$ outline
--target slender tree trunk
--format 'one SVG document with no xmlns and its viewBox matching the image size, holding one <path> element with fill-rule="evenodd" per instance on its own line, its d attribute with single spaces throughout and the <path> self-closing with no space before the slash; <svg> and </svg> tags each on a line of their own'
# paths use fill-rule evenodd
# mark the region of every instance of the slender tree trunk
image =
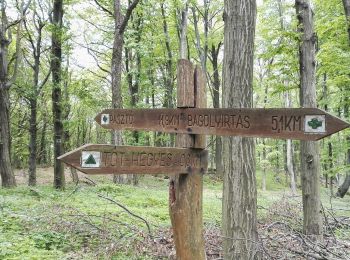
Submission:
<svg viewBox="0 0 350 260">
<path fill-rule="evenodd" d="M 174 107 L 173 96 L 174 80 L 173 65 L 173 57 L 170 45 L 170 35 L 169 37 L 168 27 L 166 19 L 166 15 L 164 7 L 164 3 L 162 3 L 161 6 L 161 10 L 163 22 L 163 31 L 165 38 L 165 42 L 167 53 L 166 72 L 166 78 L 165 82 L 166 88 L 165 98 L 163 106 L 168 108 L 172 108 Z"/>
<path fill-rule="evenodd" d="M 302 187 L 303 209 L 304 216 L 303 225 L 304 233 L 311 236 L 316 239 L 322 239 L 323 232 L 322 227 L 320 195 L 320 154 L 318 142 L 312 141 L 301 141 L 301 173 Z M 296 0 L 295 4 L 297 16 L 299 21 L 299 32 L 301 32 L 301 40 L 299 49 L 300 55 L 300 75 L 301 79 L 300 86 L 300 104 L 304 107 L 316 107 L 315 65 L 315 46 L 316 38 L 313 27 L 313 15 L 309 0 Z"/>
<path fill-rule="evenodd" d="M 47 146 L 46 142 L 47 124 L 47 116 L 45 115 L 43 115 L 43 125 L 41 133 L 40 144 L 39 157 L 38 155 L 37 162 L 40 165 L 49 163 L 48 162 L 47 157 L 46 146 Z"/>
<path fill-rule="evenodd" d="M 53 112 L 54 132 L 54 187 L 57 189 L 65 189 L 65 180 L 63 163 L 57 159 L 61 155 L 64 153 L 63 146 L 63 134 L 62 111 L 62 96 L 61 92 L 62 76 L 61 66 L 62 58 L 62 36 L 63 32 L 62 30 L 63 26 L 62 22 L 63 16 L 63 0 L 54 0 L 53 11 L 53 16 L 52 21 L 54 28 L 52 34 L 52 56 L 51 65 L 53 86 L 52 95 Z"/>
<path fill-rule="evenodd" d="M 263 142 L 262 160 L 264 161 L 264 165 L 262 171 L 262 190 L 265 191 L 266 191 L 266 170 L 267 166 L 265 162 L 266 162 L 267 158 L 266 145 L 265 139 L 263 139 L 262 144 Z"/>
<path fill-rule="evenodd" d="M 179 28 L 180 30 L 179 36 L 180 35 L 179 41 L 180 53 L 180 59 L 185 59 L 190 55 L 188 55 L 187 36 L 188 10 L 188 5 L 187 0 L 185 6 L 183 10 L 181 10 L 181 18 L 179 22 L 180 26 Z"/>
<path fill-rule="evenodd" d="M 123 39 L 125 30 L 130 17 L 133 10 L 138 4 L 139 0 L 134 0 L 129 6 L 124 17 L 121 12 L 121 5 L 120 0 L 114 0 L 114 38 L 112 54 L 111 71 L 111 77 L 112 81 L 111 85 L 112 91 L 112 108 L 122 108 L 122 90 L 121 86 L 122 66 L 122 54 L 124 42 Z M 115 145 L 122 145 L 122 135 L 121 131 L 115 130 L 111 132 L 111 143 Z M 126 180 L 126 175 L 114 175 L 114 183 L 124 183 Z"/>
<path fill-rule="evenodd" d="M 125 32 L 120 32 L 118 28 L 119 28 L 122 21 L 121 7 L 120 0 L 114 0 L 114 19 L 115 27 L 113 48 L 112 55 L 111 75 L 112 83 L 111 82 L 112 90 L 112 108 L 122 108 L 122 90 L 121 86 L 122 66 L 122 52 L 124 43 L 123 40 L 123 33 Z M 118 130 L 112 130 L 111 132 L 112 144 L 117 145 L 122 145 L 122 132 Z M 114 183 L 126 183 L 126 175 L 124 174 L 122 175 L 114 175 L 113 179 Z"/>
<path fill-rule="evenodd" d="M 290 178 L 290 185 L 292 194 L 295 195 L 297 192 L 296 186 L 295 175 L 293 164 L 293 144 L 291 139 L 288 139 L 287 142 L 287 149 L 286 147 L 287 153 L 287 166 Z"/>
<path fill-rule="evenodd" d="M 257 202 L 255 152 L 255 143 L 253 138 L 231 137 L 229 138 L 224 138 L 223 145 L 224 178 L 223 197 L 223 213 L 224 259 L 256 259 L 260 258 L 258 247 L 257 218 Z M 224 108 L 235 108 L 252 107 L 253 93 L 252 94 L 254 41 L 256 18 L 256 1 L 252 0 L 226 0 L 224 8 L 224 56 L 223 79 L 223 90 L 222 99 Z"/>
<path fill-rule="evenodd" d="M 219 55 L 221 45 L 221 41 L 216 48 L 213 44 L 211 47 L 210 53 L 211 57 L 211 60 L 213 68 L 213 107 L 216 108 L 220 108 L 220 85 L 221 85 L 219 73 L 218 57 Z M 215 149 L 215 157 L 216 171 L 217 175 L 222 177 L 224 172 L 222 158 L 222 140 L 220 136 L 216 136 Z"/>
<path fill-rule="evenodd" d="M 29 134 L 30 132 L 29 153 L 29 176 L 28 185 L 31 186 L 36 186 L 36 167 L 37 147 L 37 142 L 36 144 L 37 138 L 37 102 L 36 97 L 35 97 L 30 100 L 30 108 L 31 112 L 30 119 L 29 124 L 30 122 Z"/>
<path fill-rule="evenodd" d="M 296 188 L 295 175 L 293 163 L 293 144 L 291 139 L 287 139 L 289 140 L 286 140 L 286 161 L 287 169 L 290 179 L 290 183 L 291 191 L 293 195 L 296 195 L 297 190 Z M 289 108 L 291 107 L 291 101 L 288 90 L 285 94 L 285 99 L 286 107 Z"/>
</svg>

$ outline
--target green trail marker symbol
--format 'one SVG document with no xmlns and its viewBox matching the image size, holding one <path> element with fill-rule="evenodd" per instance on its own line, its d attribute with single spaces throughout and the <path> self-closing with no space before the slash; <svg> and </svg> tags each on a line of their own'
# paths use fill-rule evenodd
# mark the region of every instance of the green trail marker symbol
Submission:
<svg viewBox="0 0 350 260">
<path fill-rule="evenodd" d="M 85 162 L 85 164 L 91 164 L 95 165 L 96 164 L 96 160 L 94 158 L 92 154 L 90 154 L 88 158 Z"/>
<path fill-rule="evenodd" d="M 101 156 L 101 155 L 100 151 L 83 151 L 81 154 L 80 162 L 80 166 L 83 168 L 100 168 Z"/>
<path fill-rule="evenodd" d="M 317 118 L 313 118 L 312 120 L 308 122 L 308 124 L 311 128 L 312 126 L 312 129 L 316 129 L 321 126 L 322 126 L 323 122 L 318 120 Z"/>
<path fill-rule="evenodd" d="M 327 128 L 328 129 L 335 126 L 337 122 L 333 122 L 330 120 L 326 121 L 326 115 L 318 115 L 312 114 L 310 115 L 305 115 L 305 131 L 306 133 L 317 134 L 324 134 L 328 132 Z"/>
</svg>

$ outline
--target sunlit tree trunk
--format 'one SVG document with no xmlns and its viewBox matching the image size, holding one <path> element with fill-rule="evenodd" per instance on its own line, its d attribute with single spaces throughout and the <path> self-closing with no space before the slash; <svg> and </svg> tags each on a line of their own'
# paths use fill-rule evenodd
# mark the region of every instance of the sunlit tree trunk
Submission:
<svg viewBox="0 0 350 260">
<path fill-rule="evenodd" d="M 313 141 L 301 141 L 301 179 L 302 189 L 303 211 L 304 215 L 303 224 L 303 229 L 305 234 L 313 236 L 316 239 L 321 239 L 323 231 L 322 226 L 320 196 L 320 154 L 318 142 Z M 304 107 L 316 107 L 315 64 L 315 47 L 316 37 L 313 26 L 313 15 L 309 0 L 296 0 L 295 3 L 297 16 L 299 21 L 298 29 L 301 35 L 299 50 L 300 55 L 299 59 L 300 65 L 300 104 Z"/>
<path fill-rule="evenodd" d="M 255 144 L 253 138 L 232 137 L 223 139 L 224 184 L 223 193 L 223 220 L 224 254 L 224 259 L 259 259 L 258 247 L 257 220 L 256 216 L 257 210 L 257 196 L 255 170 Z M 223 76 L 223 90 L 222 99 L 224 108 L 235 108 L 252 107 L 253 91 L 252 85 L 253 81 L 253 65 L 254 43 L 256 16 L 256 1 L 252 0 L 226 0 L 224 6 L 224 53 Z"/>
<path fill-rule="evenodd" d="M 112 54 L 111 73 L 111 77 L 112 81 L 111 85 L 112 91 L 112 108 L 122 108 L 122 90 L 121 86 L 122 66 L 122 56 L 124 41 L 123 42 L 124 33 L 132 12 L 137 5 L 140 0 L 134 0 L 129 6 L 124 17 L 121 12 L 121 5 L 120 0 L 114 0 L 114 38 Z M 111 133 L 112 144 L 117 145 L 122 145 L 122 136 L 121 131 L 114 130 Z M 120 183 L 124 183 L 126 180 L 126 175 L 114 175 L 114 182 Z"/>
</svg>

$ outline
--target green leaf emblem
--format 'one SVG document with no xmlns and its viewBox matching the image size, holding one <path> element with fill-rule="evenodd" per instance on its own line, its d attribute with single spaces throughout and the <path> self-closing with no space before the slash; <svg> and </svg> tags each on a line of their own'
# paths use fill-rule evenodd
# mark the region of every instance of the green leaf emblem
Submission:
<svg viewBox="0 0 350 260">
<path fill-rule="evenodd" d="M 105 124 L 108 120 L 107 116 L 105 114 L 102 119 Z"/>
<path fill-rule="evenodd" d="M 314 118 L 308 122 L 308 124 L 312 129 L 316 129 L 322 126 L 323 122 L 318 120 L 317 118 Z"/>
</svg>

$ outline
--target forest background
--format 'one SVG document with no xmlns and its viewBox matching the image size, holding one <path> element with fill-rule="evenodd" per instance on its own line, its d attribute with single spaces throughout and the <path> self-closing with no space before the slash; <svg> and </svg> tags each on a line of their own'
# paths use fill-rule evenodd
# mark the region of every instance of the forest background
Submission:
<svg viewBox="0 0 350 260">
<path fill-rule="evenodd" d="M 61 154 L 87 143 L 114 143 L 128 145 L 159 146 L 174 146 L 173 136 L 159 133 L 128 131 L 113 134 L 94 123 L 94 117 L 105 108 L 117 107 L 130 108 L 145 108 L 176 107 L 176 66 L 178 58 L 186 58 L 201 66 L 207 77 L 208 107 L 222 107 L 222 79 L 224 38 L 223 1 L 154 1 L 150 0 L 122 2 L 119 9 L 114 9 L 116 1 L 63 1 L 62 22 L 53 10 L 58 1 L 27 1 L 1 1 L 1 58 L 4 65 L 1 72 L 1 113 L 8 108 L 9 121 L 1 114 L 2 131 L 10 133 L 8 139 L 1 139 L 1 143 L 8 142 L 12 167 L 20 184 L 23 180 L 32 187 L 44 184 L 43 188 L 30 188 L 27 192 L 34 192 L 39 197 L 49 193 L 47 183 L 53 181 L 56 188 L 64 189 L 65 181 L 62 174 L 54 175 L 51 167 L 40 178 L 41 168 L 55 166 L 57 135 L 63 147 Z M 299 94 L 300 85 L 299 64 L 299 34 L 294 1 L 268 0 L 258 2 L 254 63 L 253 106 L 259 108 L 286 107 L 300 107 Z M 344 10 L 345 1 L 324 1 L 314 0 L 313 4 L 316 44 L 316 82 L 318 107 L 349 122 L 350 70 L 350 40 L 349 27 Z M 257 186 L 264 192 L 275 188 L 296 195 L 300 192 L 300 145 L 298 141 L 255 138 L 258 176 Z M 327 192 L 327 199 L 335 197 L 339 185 L 350 183 L 349 166 L 349 129 L 320 141 L 322 174 L 319 180 Z M 218 190 L 224 173 L 222 161 L 222 143 L 220 137 L 208 136 L 209 162 L 209 183 Z M 149 185 L 150 180 L 135 176 L 116 176 L 111 180 L 100 179 L 103 188 L 115 192 L 116 187 L 107 182 L 143 186 L 143 181 Z M 87 178 L 71 169 L 65 169 L 68 182 L 78 183 Z M 13 181 L 3 172 L 12 172 L 1 167 L 2 186 L 15 186 Z M 117 67 L 111 67 L 111 60 L 121 59 L 119 74 Z M 55 53 L 55 33 L 61 46 L 59 51 Z M 7 191 L 2 191 L 5 206 Z M 60 57 L 60 64 L 55 64 L 56 58 Z M 134 189 L 122 185 L 120 189 Z M 54 233 L 55 240 L 60 234 Z M 61 121 L 57 123 L 58 113 Z M 341 189 L 339 195 L 344 195 Z"/>
</svg>

